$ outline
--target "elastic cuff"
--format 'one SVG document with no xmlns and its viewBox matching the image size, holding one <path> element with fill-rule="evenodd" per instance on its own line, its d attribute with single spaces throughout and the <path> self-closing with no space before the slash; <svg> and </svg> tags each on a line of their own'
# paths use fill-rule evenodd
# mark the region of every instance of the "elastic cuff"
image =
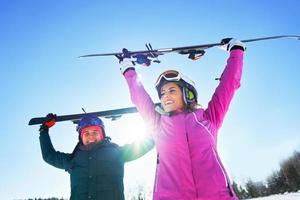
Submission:
<svg viewBox="0 0 300 200">
<path fill-rule="evenodd" d="M 50 130 L 49 129 L 45 124 L 42 124 L 40 127 L 39 131 L 41 132 L 39 133 L 46 133 Z"/>
<path fill-rule="evenodd" d="M 123 73 L 124 77 L 125 75 L 125 73 L 131 70 L 135 70 L 135 68 L 134 67 L 130 67 L 126 69 Z"/>
<path fill-rule="evenodd" d="M 229 50 L 231 51 L 236 49 L 240 49 L 240 50 L 244 51 L 244 48 L 240 46 L 234 46 Z"/>
</svg>

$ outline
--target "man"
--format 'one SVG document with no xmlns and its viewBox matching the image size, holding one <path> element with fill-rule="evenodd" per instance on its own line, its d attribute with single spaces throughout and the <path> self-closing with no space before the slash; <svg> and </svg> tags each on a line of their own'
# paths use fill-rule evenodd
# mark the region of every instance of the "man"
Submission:
<svg viewBox="0 0 300 200">
<path fill-rule="evenodd" d="M 47 116 L 49 120 L 40 127 L 40 142 L 43 159 L 49 164 L 55 167 L 68 171 L 71 179 L 71 200 L 85 200 L 89 199 L 100 200 L 124 200 L 124 188 L 123 184 L 124 170 L 124 163 L 130 161 L 134 160 L 142 156 L 152 149 L 154 145 L 152 138 L 148 136 L 145 140 L 122 146 L 112 143 L 105 133 L 104 125 L 101 119 L 94 115 L 85 115 L 80 121 L 78 127 L 79 137 L 79 141 L 74 150 L 73 153 L 64 153 L 56 151 L 53 146 L 49 134 L 49 128 L 55 124 L 56 115 L 48 114 Z"/>
</svg>

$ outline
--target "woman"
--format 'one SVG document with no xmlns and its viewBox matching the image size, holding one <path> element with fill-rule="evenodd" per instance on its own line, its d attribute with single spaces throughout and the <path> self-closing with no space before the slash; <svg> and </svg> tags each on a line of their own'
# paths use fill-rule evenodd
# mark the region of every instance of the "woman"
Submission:
<svg viewBox="0 0 300 200">
<path fill-rule="evenodd" d="M 243 58 L 243 53 L 245 49 L 245 45 L 241 42 L 235 39 L 228 40 L 222 40 L 230 54 L 226 66 L 220 79 L 220 82 L 208 105 L 208 109 L 197 108 L 197 92 L 194 85 L 194 82 L 175 70 L 170 70 L 163 73 L 159 76 L 156 83 L 156 87 L 161 103 L 162 109 L 157 109 L 141 83 L 138 79 L 133 65 L 129 58 L 124 58 L 121 62 L 121 71 L 126 79 L 130 92 L 132 101 L 147 124 L 153 136 L 158 154 L 158 158 L 153 196 L 155 200 L 162 199 L 167 200 L 172 199 L 189 200 L 193 199 L 210 200 L 236 200 L 237 198 L 232 189 L 227 175 L 218 155 L 216 147 L 217 143 L 217 134 L 235 92 L 239 88 L 242 70 Z"/>
</svg>

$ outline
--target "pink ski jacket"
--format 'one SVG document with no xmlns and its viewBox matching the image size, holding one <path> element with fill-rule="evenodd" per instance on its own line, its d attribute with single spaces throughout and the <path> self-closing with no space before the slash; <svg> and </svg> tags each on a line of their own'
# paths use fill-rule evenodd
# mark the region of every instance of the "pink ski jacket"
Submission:
<svg viewBox="0 0 300 200">
<path fill-rule="evenodd" d="M 216 149 L 218 132 L 233 96 L 235 92 L 240 86 L 243 62 L 243 50 L 231 50 L 225 69 L 222 74 L 220 82 L 213 95 L 208 105 L 208 109 L 198 109 L 193 112 L 182 112 L 171 116 L 158 113 L 155 109 L 155 105 L 138 79 L 135 70 L 131 69 L 127 71 L 124 75 L 128 84 L 132 101 L 136 106 L 154 139 L 156 146 L 158 157 L 155 182 L 153 192 L 153 200 L 236 200 L 237 198 L 233 191 L 229 180 L 225 170 L 221 162 Z"/>
</svg>

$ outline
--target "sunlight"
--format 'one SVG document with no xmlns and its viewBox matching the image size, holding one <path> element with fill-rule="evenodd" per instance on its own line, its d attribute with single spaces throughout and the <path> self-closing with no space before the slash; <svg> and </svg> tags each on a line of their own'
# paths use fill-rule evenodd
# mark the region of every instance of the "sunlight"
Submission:
<svg viewBox="0 0 300 200">
<path fill-rule="evenodd" d="M 107 129 L 108 136 L 112 137 L 112 141 L 120 145 L 125 144 L 131 143 L 136 141 L 140 141 L 144 139 L 146 135 L 146 129 L 144 121 L 141 118 L 139 114 L 129 114 L 125 116 L 123 116 L 119 119 L 115 121 L 109 122 L 111 123 L 105 123 L 108 125 L 106 131 Z"/>
</svg>

